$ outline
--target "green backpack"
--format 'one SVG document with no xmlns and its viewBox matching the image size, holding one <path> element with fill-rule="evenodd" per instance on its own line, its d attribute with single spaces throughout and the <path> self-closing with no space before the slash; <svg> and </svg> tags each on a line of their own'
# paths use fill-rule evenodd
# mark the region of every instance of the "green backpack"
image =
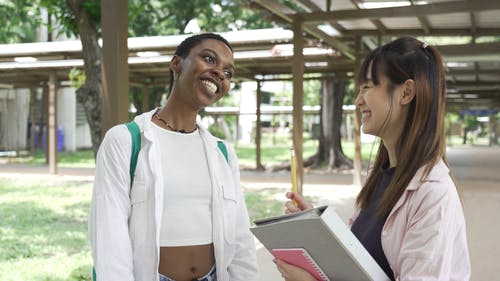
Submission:
<svg viewBox="0 0 500 281">
<path fill-rule="evenodd" d="M 130 168 L 129 170 L 131 182 L 131 188 L 134 179 L 135 171 L 137 164 L 138 157 L 139 151 L 141 147 L 141 141 L 140 128 L 134 120 L 125 124 L 130 132 L 132 141 L 132 150 L 130 164 Z M 222 141 L 217 141 L 217 146 L 221 151 L 227 162 L 228 160 L 228 156 L 227 149 L 225 145 Z M 95 266 L 92 269 L 92 280 L 97 281 Z"/>
</svg>

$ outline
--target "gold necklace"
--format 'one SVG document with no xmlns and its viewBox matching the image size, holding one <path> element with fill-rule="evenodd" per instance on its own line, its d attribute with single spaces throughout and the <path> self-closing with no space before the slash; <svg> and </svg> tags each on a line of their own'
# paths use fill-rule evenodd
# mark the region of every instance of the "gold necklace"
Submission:
<svg viewBox="0 0 500 281">
<path fill-rule="evenodd" d="M 189 131 L 187 131 L 183 129 L 176 129 L 174 128 L 166 121 L 159 116 L 158 111 L 156 111 L 153 116 L 158 120 L 162 122 L 169 130 L 180 133 L 187 134 L 195 132 L 197 130 L 197 126 L 195 124 L 195 128 L 193 130 Z"/>
</svg>

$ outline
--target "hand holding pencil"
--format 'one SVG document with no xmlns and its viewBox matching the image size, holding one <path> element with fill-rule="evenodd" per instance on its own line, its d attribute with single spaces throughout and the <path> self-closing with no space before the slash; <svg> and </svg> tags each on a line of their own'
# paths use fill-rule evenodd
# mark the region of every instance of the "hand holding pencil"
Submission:
<svg viewBox="0 0 500 281">
<path fill-rule="evenodd" d="M 285 213 L 293 213 L 297 212 L 314 208 L 314 207 L 311 203 L 307 201 L 301 196 L 294 192 L 286 192 L 286 197 L 291 200 L 285 203 Z"/>
<path fill-rule="evenodd" d="M 313 205 L 306 201 L 298 194 L 297 181 L 297 177 L 296 158 L 295 153 L 293 148 L 290 149 L 291 155 L 291 166 L 290 173 L 291 171 L 292 192 L 287 192 L 286 197 L 292 200 L 285 204 L 286 208 L 285 213 L 291 213 L 300 211 L 313 208 Z"/>
</svg>

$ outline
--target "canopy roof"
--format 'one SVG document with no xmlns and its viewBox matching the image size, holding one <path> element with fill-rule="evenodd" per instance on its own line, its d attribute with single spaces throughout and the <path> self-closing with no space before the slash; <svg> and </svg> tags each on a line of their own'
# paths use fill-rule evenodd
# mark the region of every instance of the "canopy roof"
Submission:
<svg viewBox="0 0 500 281">
<path fill-rule="evenodd" d="M 424 1 L 410 0 L 290 0 L 299 8 L 295 10 L 283 5 L 276 0 L 251 0 L 252 8 L 264 10 L 270 20 L 291 24 L 297 21 L 302 21 L 308 38 L 312 38 L 341 52 L 343 58 L 349 58 L 353 60 L 356 56 L 356 40 L 361 40 L 362 47 L 359 55 L 363 56 L 367 52 L 397 36 L 426 36 L 427 40 L 436 41 L 436 37 L 454 36 L 464 41 L 459 45 L 436 46 L 443 55 L 446 63 L 446 77 L 449 89 L 448 104 L 456 107 L 479 108 L 500 108 L 500 1 L 484 0 L 428 0 Z M 496 42 L 488 42 L 487 36 L 496 36 Z"/>
<path fill-rule="evenodd" d="M 305 42 L 304 54 L 305 64 L 305 73 L 316 73 L 316 76 L 352 77 L 355 70 L 355 55 L 362 57 L 370 50 L 394 37 L 403 35 L 424 36 L 432 44 L 436 44 L 436 36 L 462 36 L 463 44 L 436 46 L 445 58 L 449 91 L 448 103 L 457 109 L 468 108 L 500 108 L 500 21 L 500 1 L 482 0 L 467 1 L 461 0 L 452 1 L 436 0 L 419 1 L 381 0 L 293 0 L 300 12 L 291 9 L 274 0 L 251 0 L 251 8 L 264 10 L 268 20 L 291 24 L 297 21 L 304 22 Z M 46 83 L 49 73 L 56 73 L 58 81 L 67 81 L 69 71 L 75 67 L 79 68 L 83 65 L 80 40 L 69 41 L 0 45 L 0 87 L 34 87 Z M 221 33 L 234 46 L 238 80 L 254 79 L 274 79 L 279 75 L 291 78 L 294 34 L 290 29 L 276 29 L 251 30 Z M 168 65 L 175 48 L 187 35 L 128 38 L 129 56 L 128 60 L 130 83 L 134 85 L 164 85 L 168 83 Z M 484 36 L 497 36 L 497 42 L 487 40 Z M 356 49 L 356 42 L 360 42 L 361 49 Z"/>
</svg>

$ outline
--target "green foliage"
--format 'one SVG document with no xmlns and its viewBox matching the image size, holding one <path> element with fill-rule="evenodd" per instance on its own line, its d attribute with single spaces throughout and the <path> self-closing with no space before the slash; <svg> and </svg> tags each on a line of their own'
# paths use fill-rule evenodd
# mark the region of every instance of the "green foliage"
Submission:
<svg viewBox="0 0 500 281">
<path fill-rule="evenodd" d="M 213 124 L 208 127 L 208 131 L 213 135 L 216 137 L 223 139 L 226 139 L 225 133 L 224 132 L 220 126 Z"/>
<path fill-rule="evenodd" d="M 304 97 L 303 99 L 304 105 L 314 106 L 315 105 L 320 105 L 321 103 L 321 81 L 319 80 L 305 80 L 303 84 Z"/>
<path fill-rule="evenodd" d="M 289 0 L 279 0 L 277 1 L 284 5 L 299 13 L 307 12 L 301 7 L 301 6 L 297 4 L 297 1 Z"/>
<path fill-rule="evenodd" d="M 259 13 L 253 10 L 242 8 L 241 5 L 244 1 L 236 0 L 194 0 L 190 1 L 180 0 L 172 0 L 168 1 L 156 0 L 145 1 L 143 0 L 129 0 L 129 36 L 148 36 L 163 35 L 182 34 L 189 21 L 197 18 L 201 31 L 222 32 L 237 29 L 252 29 L 270 27 L 270 23 L 263 21 Z"/>
<path fill-rule="evenodd" d="M 40 11 L 38 8 L 39 0 L 2 0 L 0 3 L 0 44 L 35 42 L 36 36 L 36 27 L 40 25 L 41 20 Z"/>
<path fill-rule="evenodd" d="M 477 122 L 477 117 L 473 115 L 465 115 L 464 117 L 463 115 L 464 121 L 464 125 L 466 130 L 472 130 L 477 128 L 479 124 L 478 120 Z"/>
<path fill-rule="evenodd" d="M 75 16 L 66 2 L 76 2 L 73 0 L 62 1 L 58 0 L 40 0 L 41 6 L 47 9 L 48 13 L 54 16 L 57 22 L 49 26 L 49 30 L 53 30 L 58 32 L 58 35 L 64 34 L 69 37 L 74 36 L 78 36 L 79 33 L 75 19 Z M 81 2 L 81 6 L 88 14 L 90 18 L 91 22 L 96 30 L 100 30 L 101 14 L 101 0 L 86 0 Z"/>
<path fill-rule="evenodd" d="M 69 78 L 71 87 L 78 89 L 79 88 L 85 84 L 86 77 L 84 71 L 83 71 L 80 69 L 76 68 L 72 68 L 69 73 Z"/>
<path fill-rule="evenodd" d="M 354 105 L 357 93 L 357 89 L 355 89 L 355 83 L 353 79 L 351 79 L 346 81 L 346 92 L 344 96 L 344 105 Z"/>
</svg>

